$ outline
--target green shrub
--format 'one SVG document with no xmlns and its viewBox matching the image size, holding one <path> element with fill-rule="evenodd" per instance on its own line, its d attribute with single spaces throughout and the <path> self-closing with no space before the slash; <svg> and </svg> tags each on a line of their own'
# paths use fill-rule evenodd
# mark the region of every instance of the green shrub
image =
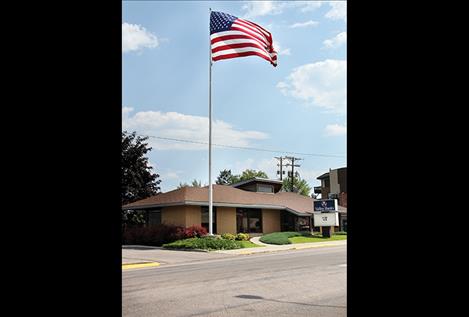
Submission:
<svg viewBox="0 0 469 317">
<path fill-rule="evenodd" d="M 248 241 L 250 237 L 249 234 L 245 233 L 238 233 L 236 236 L 236 240 L 247 241 Z"/>
<path fill-rule="evenodd" d="M 142 226 L 137 226 L 127 227 L 123 232 L 123 244 L 132 244 L 143 245 L 160 246 L 165 243 L 169 243 L 177 240 L 185 238 L 184 231 L 184 227 L 175 226 L 171 225 L 159 224 L 160 225 Z"/>
<path fill-rule="evenodd" d="M 164 248 L 173 249 L 192 249 L 215 250 L 224 250 L 237 249 L 241 248 L 240 244 L 239 244 L 232 240 L 222 239 L 216 236 L 208 236 L 200 238 L 192 238 L 188 239 L 180 240 L 167 244 L 162 245 Z"/>
<path fill-rule="evenodd" d="M 332 233 L 334 235 L 347 235 L 347 232 L 343 231 L 340 231 Z"/>
<path fill-rule="evenodd" d="M 283 245 L 284 244 L 291 244 L 291 241 L 287 238 L 298 236 L 302 236 L 302 234 L 297 232 L 276 232 L 264 235 L 260 238 L 261 242 L 269 244 Z"/>
<path fill-rule="evenodd" d="M 221 235 L 222 238 L 228 240 L 235 240 L 236 238 L 236 236 L 230 233 L 225 233 Z"/>
</svg>

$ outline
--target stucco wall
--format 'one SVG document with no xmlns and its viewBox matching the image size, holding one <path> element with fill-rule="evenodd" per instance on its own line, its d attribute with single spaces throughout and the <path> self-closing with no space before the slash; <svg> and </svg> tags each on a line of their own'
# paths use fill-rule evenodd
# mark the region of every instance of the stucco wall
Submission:
<svg viewBox="0 0 469 317">
<path fill-rule="evenodd" d="M 191 206 L 187 205 L 189 206 L 185 206 L 186 215 L 185 227 L 189 227 L 195 225 L 200 226 L 201 224 L 201 207 L 199 206 Z"/>
<path fill-rule="evenodd" d="M 263 209 L 262 212 L 262 217 L 263 233 L 267 233 L 278 232 L 280 231 L 280 210 Z"/>
<path fill-rule="evenodd" d="M 336 170 L 332 170 L 329 172 L 330 176 L 330 192 L 334 194 L 338 194 L 341 192 L 339 182 L 338 175 L 338 171 Z M 325 198 L 329 198 L 327 197 L 322 197 Z"/>
<path fill-rule="evenodd" d="M 171 206 L 169 207 L 163 207 L 162 209 L 161 216 L 161 220 L 163 224 L 170 224 L 185 227 L 186 223 L 186 213 L 185 206 Z"/>
<path fill-rule="evenodd" d="M 217 232 L 218 234 L 229 233 L 236 234 L 236 208 L 232 207 L 217 207 Z"/>
</svg>

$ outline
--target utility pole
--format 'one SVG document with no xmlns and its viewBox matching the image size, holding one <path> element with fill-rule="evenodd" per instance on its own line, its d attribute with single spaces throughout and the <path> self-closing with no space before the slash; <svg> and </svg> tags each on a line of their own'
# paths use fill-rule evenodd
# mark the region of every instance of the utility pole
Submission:
<svg viewBox="0 0 469 317">
<path fill-rule="evenodd" d="M 273 157 L 275 158 L 280 161 L 279 162 L 277 165 L 280 169 L 276 172 L 280 174 L 280 180 L 282 180 L 283 171 L 282 167 L 283 169 L 283 161 L 282 163 L 283 157 Z"/>
<path fill-rule="evenodd" d="M 291 176 L 291 192 L 293 192 L 294 188 L 294 176 L 295 178 L 294 171 L 294 167 L 299 167 L 302 165 L 295 164 L 295 160 L 302 160 L 302 158 L 296 158 L 291 156 L 291 157 L 286 156 L 285 159 L 286 159 L 290 160 L 291 164 L 286 164 L 286 166 L 290 166 L 292 167 Z"/>
</svg>

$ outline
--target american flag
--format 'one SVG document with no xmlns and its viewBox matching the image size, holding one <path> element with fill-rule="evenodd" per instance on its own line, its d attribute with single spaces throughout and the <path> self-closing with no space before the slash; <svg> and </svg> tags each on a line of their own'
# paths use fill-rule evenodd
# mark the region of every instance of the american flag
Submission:
<svg viewBox="0 0 469 317">
<path fill-rule="evenodd" d="M 212 11 L 210 19 L 211 49 L 213 61 L 255 55 L 260 57 L 270 62 L 274 67 L 277 66 L 277 54 L 273 47 L 273 42 L 271 33 L 255 23 L 221 12 Z"/>
</svg>

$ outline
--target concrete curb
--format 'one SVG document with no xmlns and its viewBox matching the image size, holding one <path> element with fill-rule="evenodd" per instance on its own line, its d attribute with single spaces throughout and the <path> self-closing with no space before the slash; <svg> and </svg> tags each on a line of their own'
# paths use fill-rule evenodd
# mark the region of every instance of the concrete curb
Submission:
<svg viewBox="0 0 469 317">
<path fill-rule="evenodd" d="M 199 252 L 203 252 L 207 253 L 212 251 L 201 249 L 194 249 L 178 248 L 163 248 L 163 250 L 172 251 L 186 251 Z"/>
<path fill-rule="evenodd" d="M 294 250 L 300 250 L 304 249 L 317 248 L 326 247 L 343 246 L 347 244 L 345 243 L 322 244 L 318 244 L 318 242 L 312 242 L 311 245 L 305 245 L 295 246 L 294 244 L 288 247 L 274 248 L 276 247 L 266 247 L 267 249 L 260 250 L 256 248 L 255 247 L 256 251 L 238 251 L 239 249 L 235 250 L 237 251 L 229 252 L 232 250 L 220 250 L 214 252 L 226 254 L 243 255 L 247 255 L 261 253 L 268 253 L 285 251 Z"/>
<path fill-rule="evenodd" d="M 160 263 L 158 262 L 139 262 L 135 263 L 132 263 L 122 264 L 122 270 L 132 269 L 137 268 L 156 267 L 160 266 Z"/>
<path fill-rule="evenodd" d="M 122 245 L 122 249 L 130 249 L 134 248 L 151 249 L 165 249 L 162 247 L 153 246 L 139 245 Z"/>
</svg>

